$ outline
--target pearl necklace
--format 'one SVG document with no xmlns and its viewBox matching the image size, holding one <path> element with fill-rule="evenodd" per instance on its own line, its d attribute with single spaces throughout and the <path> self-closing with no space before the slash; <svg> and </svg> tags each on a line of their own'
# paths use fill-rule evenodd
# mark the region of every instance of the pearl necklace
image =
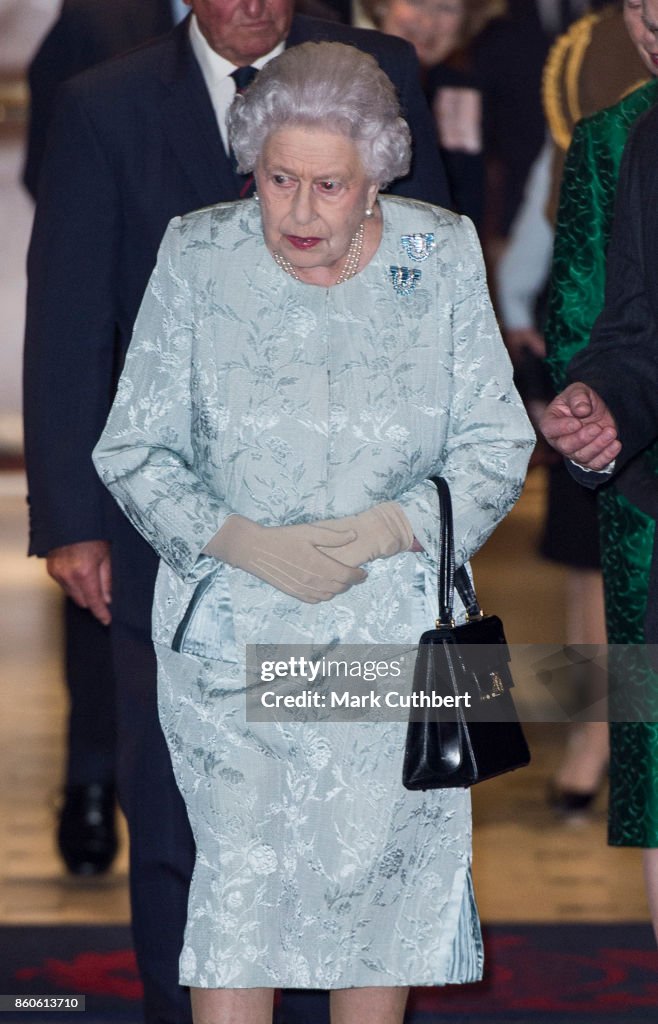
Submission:
<svg viewBox="0 0 658 1024">
<path fill-rule="evenodd" d="M 334 285 L 339 285 L 356 275 L 363 250 L 364 236 L 364 226 L 362 222 L 353 236 L 348 249 L 344 265 Z M 273 251 L 272 256 L 278 266 L 297 281 L 302 281 L 291 262 L 277 251 Z"/>
</svg>

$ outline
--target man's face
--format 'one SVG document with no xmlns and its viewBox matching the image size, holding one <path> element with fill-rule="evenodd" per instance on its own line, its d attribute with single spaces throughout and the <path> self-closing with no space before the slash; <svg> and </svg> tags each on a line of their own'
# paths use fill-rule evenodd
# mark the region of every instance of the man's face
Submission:
<svg viewBox="0 0 658 1024">
<path fill-rule="evenodd" d="M 270 51 L 287 36 L 293 13 L 293 0 L 185 0 L 195 13 L 201 32 L 213 50 L 237 66 L 247 66 Z"/>
</svg>

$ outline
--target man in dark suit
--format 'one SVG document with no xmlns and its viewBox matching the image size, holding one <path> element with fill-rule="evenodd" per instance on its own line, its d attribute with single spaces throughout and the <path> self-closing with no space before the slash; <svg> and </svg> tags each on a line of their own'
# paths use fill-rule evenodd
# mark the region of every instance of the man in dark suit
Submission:
<svg viewBox="0 0 658 1024">
<path fill-rule="evenodd" d="M 589 345 L 574 357 L 569 367 L 570 384 L 548 407 L 540 426 L 548 441 L 569 461 L 570 472 L 586 486 L 595 487 L 616 474 L 658 437 L 658 194 L 658 107 L 654 107 L 637 122 L 626 146 L 619 179 L 614 226 L 608 253 L 605 307 L 595 325 Z M 658 518 L 658 475 L 642 470 L 641 461 L 632 476 L 633 500 L 648 513 Z M 655 544 L 645 630 L 647 642 L 658 643 L 658 545 Z M 645 1 L 645 10 L 655 8 L 655 21 L 644 17 L 658 36 L 658 0 Z"/>
<path fill-rule="evenodd" d="M 36 199 L 39 175 L 48 130 L 59 86 L 72 77 L 113 57 L 127 52 L 171 30 L 187 13 L 186 0 L 63 0 L 58 18 L 41 43 L 27 71 L 30 94 L 30 115 L 23 181 L 30 194 Z M 299 0 L 295 5 L 297 13 L 333 20 L 348 22 L 345 0 Z"/>
<path fill-rule="evenodd" d="M 42 171 L 30 254 L 25 363 L 26 456 L 30 493 L 32 554 L 48 557 L 49 571 L 71 597 L 97 614 L 109 613 L 111 580 L 112 645 L 118 697 L 119 793 L 131 833 L 131 892 L 135 948 L 144 983 L 147 1021 L 179 1024 L 189 1019 L 187 997 L 175 984 L 194 852 L 190 831 L 157 718 L 154 652 L 150 640 L 150 616 L 157 559 L 108 497 L 93 471 L 90 455 L 103 426 L 135 318 L 166 225 L 171 217 L 218 201 L 237 198 L 246 184 L 234 172 L 221 135 L 231 68 L 265 62 L 281 47 L 314 38 L 349 41 L 374 54 L 396 85 L 416 143 L 412 175 L 396 185 L 396 192 L 448 205 L 445 179 L 437 154 L 432 123 L 420 91 L 417 65 L 411 48 L 399 40 L 293 15 L 291 0 L 189 0 L 195 16 L 161 40 L 86 73 L 64 87 L 53 120 Z M 324 1011 L 314 1007 L 308 1021 L 320 1021 Z"/>
<path fill-rule="evenodd" d="M 110 867 L 117 849 L 115 815 L 115 705 L 109 629 L 110 610 L 101 609 L 98 617 L 66 596 L 64 604 L 65 676 L 69 695 L 68 743 L 63 796 L 56 839 L 63 859 L 70 873 L 89 876 L 102 873 Z M 29 66 L 30 112 L 23 180 L 31 196 L 36 199 L 48 128 L 51 121 L 57 89 L 65 81 L 84 70 L 169 31 L 188 11 L 182 0 L 115 0 L 111 3 L 98 3 L 93 0 L 63 0 L 59 15 L 41 43 Z"/>
</svg>

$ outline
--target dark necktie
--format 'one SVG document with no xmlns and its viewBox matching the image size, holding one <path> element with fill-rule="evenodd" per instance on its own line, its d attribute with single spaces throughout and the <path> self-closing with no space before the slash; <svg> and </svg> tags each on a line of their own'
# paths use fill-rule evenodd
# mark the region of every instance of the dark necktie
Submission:
<svg viewBox="0 0 658 1024">
<path fill-rule="evenodd" d="M 232 149 L 229 153 L 233 169 L 239 188 L 239 194 L 240 198 L 245 198 L 253 194 L 254 188 L 254 183 L 253 174 L 243 174 L 238 171 L 236 159 Z M 237 67 L 231 74 L 236 84 L 236 95 L 242 93 L 251 83 L 257 74 L 259 70 L 251 66 Z"/>
<path fill-rule="evenodd" d="M 251 66 L 237 67 L 231 74 L 236 84 L 236 93 L 242 93 L 251 83 L 257 74 L 259 70 Z"/>
</svg>

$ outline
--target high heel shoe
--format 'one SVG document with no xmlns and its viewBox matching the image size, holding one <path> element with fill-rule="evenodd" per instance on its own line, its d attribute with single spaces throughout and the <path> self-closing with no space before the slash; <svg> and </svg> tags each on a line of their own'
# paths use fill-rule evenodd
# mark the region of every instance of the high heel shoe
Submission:
<svg viewBox="0 0 658 1024">
<path fill-rule="evenodd" d="M 547 804 L 555 813 L 562 817 L 571 817 L 587 815 L 593 810 L 593 806 L 602 787 L 602 782 L 594 789 L 590 791 L 580 791 L 572 790 L 558 786 L 554 781 L 550 781 L 547 788 Z"/>
</svg>

